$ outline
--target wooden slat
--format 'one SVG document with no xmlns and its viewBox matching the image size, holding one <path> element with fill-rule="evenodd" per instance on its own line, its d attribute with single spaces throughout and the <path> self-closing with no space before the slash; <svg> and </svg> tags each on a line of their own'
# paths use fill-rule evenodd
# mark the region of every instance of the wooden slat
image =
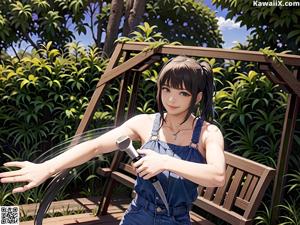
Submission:
<svg viewBox="0 0 300 225">
<path fill-rule="evenodd" d="M 251 184 L 251 183 L 253 176 L 252 174 L 248 174 L 246 177 L 246 179 L 242 187 L 241 191 L 239 195 L 239 197 L 243 199 L 245 196 L 250 184 Z"/>
<path fill-rule="evenodd" d="M 275 175 L 275 170 L 273 169 L 269 169 L 271 170 L 266 169 L 264 173 L 261 177 L 255 189 L 249 202 L 249 207 L 245 210 L 244 217 L 246 218 L 250 218 L 254 217 L 256 210 L 257 210 L 261 200 L 262 199 L 267 188 L 269 184 L 274 177 Z"/>
<path fill-rule="evenodd" d="M 100 80 L 98 83 L 97 87 L 102 85 L 107 82 L 119 76 L 125 72 L 130 70 L 139 64 L 143 63 L 144 61 L 149 59 L 155 52 L 155 50 L 150 50 L 152 51 L 145 52 L 141 52 L 129 59 L 120 65 L 107 72 L 106 72 L 102 75 Z"/>
<path fill-rule="evenodd" d="M 269 61 L 272 66 L 272 67 L 274 70 L 278 75 L 287 85 L 287 86 L 291 92 L 295 94 L 300 98 L 300 83 L 289 69 L 284 64 L 277 62 L 272 61 L 274 60 L 269 59 Z"/>
<path fill-rule="evenodd" d="M 234 168 L 232 166 L 228 165 L 226 169 L 226 176 L 225 185 L 222 187 L 218 188 L 218 191 L 217 189 L 215 197 L 213 201 L 213 202 L 218 205 L 220 205 L 222 202 L 225 196 L 226 191 L 230 184 L 231 180 L 232 173 L 234 172 Z"/>
<path fill-rule="evenodd" d="M 67 209 L 71 211 L 72 210 L 76 210 L 81 209 L 86 211 L 84 212 L 92 212 L 93 209 L 97 208 L 97 204 L 100 199 L 100 197 L 92 197 L 88 198 L 78 198 L 70 199 L 59 201 L 53 201 L 48 210 L 50 212 L 54 211 L 57 212 L 62 212 L 66 210 Z M 34 216 L 39 206 L 39 203 L 31 203 L 33 204 L 19 205 L 21 217 L 22 216 Z"/>
<path fill-rule="evenodd" d="M 271 168 L 259 163 L 253 161 L 242 157 L 228 152 L 224 152 L 226 163 L 230 165 L 234 165 L 235 168 L 246 171 L 249 173 L 254 174 L 260 177 L 265 170 L 265 169 L 270 168 L 271 170 Z"/>
<path fill-rule="evenodd" d="M 50 218 L 45 218 L 43 221 L 43 225 L 73 225 L 77 224 L 86 225 L 118 225 L 120 222 L 122 218 L 124 213 L 121 211 L 122 212 L 114 213 L 110 213 L 109 215 L 98 217 L 90 213 L 79 214 Z M 20 225 L 33 225 L 33 221 L 29 221 L 27 222 L 21 222 Z"/>
<path fill-rule="evenodd" d="M 204 191 L 205 187 L 200 185 L 199 185 L 198 189 L 197 192 L 198 190 L 198 195 L 201 196 L 203 196 Z"/>
<path fill-rule="evenodd" d="M 104 215 L 106 215 L 112 195 L 112 186 L 113 188 L 116 184 L 116 181 L 110 177 L 108 178 L 105 184 L 103 193 L 101 199 L 99 203 L 99 207 L 97 212 L 97 216 Z"/>
<path fill-rule="evenodd" d="M 269 79 L 275 84 L 279 84 L 284 85 L 285 83 L 280 77 L 278 78 L 274 75 L 276 74 L 271 73 L 271 69 L 269 65 L 267 64 L 260 64 L 259 68 L 262 72 L 266 74 Z"/>
<path fill-rule="evenodd" d="M 247 201 L 243 199 L 242 199 L 239 197 L 237 197 L 235 201 L 234 205 L 241 209 L 243 209 L 245 211 L 249 206 L 249 201 Z"/>
<path fill-rule="evenodd" d="M 216 187 L 209 187 L 208 189 L 207 187 L 204 195 L 204 198 L 208 200 L 212 200 L 214 194 L 216 189 Z"/>
<path fill-rule="evenodd" d="M 49 212 L 63 212 L 67 210 L 76 210 L 80 208 L 88 209 L 87 211 L 80 214 L 64 216 L 45 218 L 43 221 L 43 225 L 69 225 L 73 224 L 90 225 L 107 225 L 112 224 L 117 225 L 120 221 L 131 200 L 132 199 L 127 198 L 123 198 L 113 199 L 110 204 L 108 210 L 109 215 L 105 216 L 98 217 L 92 214 L 92 210 L 96 209 L 99 197 L 95 197 L 91 198 L 78 198 L 60 201 L 54 201 L 50 207 Z M 21 205 L 20 209 L 22 208 L 27 213 L 32 209 L 30 208 L 36 208 L 38 204 L 30 204 L 28 205 Z M 20 225 L 33 225 L 35 221 L 25 221 L 20 223 Z M 29 214 L 25 214 L 28 216 Z"/>
<path fill-rule="evenodd" d="M 109 215 L 106 215 L 98 217 L 90 213 L 85 213 L 73 215 L 64 216 L 48 218 L 44 218 L 43 225 L 70 225 L 74 224 L 89 225 L 118 225 L 120 221 L 123 216 L 124 211 L 128 208 L 128 204 L 130 201 L 129 199 L 123 202 L 116 201 L 117 205 L 116 206 L 113 200 L 108 209 Z M 215 225 L 211 222 L 204 217 L 195 213 L 195 212 L 191 211 L 190 213 L 191 221 L 192 225 Z M 34 221 L 28 221 L 26 222 L 21 222 L 20 225 L 32 225 Z M 59 202 L 55 202 L 52 204 L 58 205 L 65 204 L 61 201 Z M 77 199 L 81 202 L 86 203 L 90 203 L 87 201 Z M 98 207 L 94 203 L 93 208 Z"/>
<path fill-rule="evenodd" d="M 132 69 L 133 71 L 142 72 L 147 69 L 151 66 L 156 62 L 160 60 L 161 60 L 161 56 L 159 55 L 155 55 L 151 57 L 150 60 L 146 61 L 141 67 Z"/>
<path fill-rule="evenodd" d="M 254 176 L 256 177 L 253 177 L 252 181 L 248 189 L 245 197 L 244 198 L 245 200 L 249 201 L 252 195 L 258 181 L 258 177 Z"/>
<path fill-rule="evenodd" d="M 125 71 L 123 75 L 122 74 L 122 79 L 121 79 L 119 92 L 118 101 L 115 118 L 115 126 L 119 126 L 125 119 L 125 109 L 127 93 L 127 88 L 129 80 L 130 71 Z M 129 59 L 130 53 L 128 52 L 124 52 L 123 54 L 123 58 L 125 61 Z"/>
<path fill-rule="evenodd" d="M 281 89 L 286 92 L 290 92 L 292 91 L 291 88 L 289 88 L 287 84 L 282 80 L 280 76 L 276 75 L 276 73 L 272 72 L 270 66 L 268 65 L 264 65 L 264 64 L 259 66 L 260 70 L 266 75 L 269 80 L 275 84 L 278 84 Z"/>
<path fill-rule="evenodd" d="M 236 170 L 236 172 L 234 176 L 233 182 L 232 182 L 228 191 L 228 193 L 224 201 L 223 207 L 229 210 L 230 210 L 233 204 L 235 198 L 237 194 L 237 192 L 240 187 L 242 178 L 244 174 L 244 171 L 238 170 Z"/>
</svg>

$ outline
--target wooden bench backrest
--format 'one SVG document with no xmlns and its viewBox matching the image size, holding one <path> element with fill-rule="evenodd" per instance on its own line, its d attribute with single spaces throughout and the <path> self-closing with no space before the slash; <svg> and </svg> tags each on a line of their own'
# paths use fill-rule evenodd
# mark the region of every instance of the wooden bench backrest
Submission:
<svg viewBox="0 0 300 225">
<path fill-rule="evenodd" d="M 274 177 L 275 173 L 274 169 L 247 159 L 225 151 L 226 165 L 226 181 L 224 186 L 219 188 L 205 187 L 200 186 L 198 189 L 198 197 L 194 204 L 199 207 L 231 224 L 250 224 L 259 206 L 266 189 L 271 181 Z"/>
<path fill-rule="evenodd" d="M 266 189 L 276 173 L 274 169 L 247 159 L 225 151 L 226 165 L 226 181 L 223 187 L 216 188 L 199 186 L 198 191 L 198 197 L 194 204 L 196 206 L 231 224 L 237 225 L 238 224 L 251 224 L 254 216 L 261 201 Z M 120 163 L 117 171 L 112 171 L 111 178 L 133 189 L 136 174 L 131 165 L 124 163 Z"/>
</svg>

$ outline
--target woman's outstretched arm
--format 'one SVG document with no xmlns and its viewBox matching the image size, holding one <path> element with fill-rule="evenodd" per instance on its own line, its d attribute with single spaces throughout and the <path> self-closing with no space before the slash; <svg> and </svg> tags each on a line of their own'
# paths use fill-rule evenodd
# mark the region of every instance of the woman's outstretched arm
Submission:
<svg viewBox="0 0 300 225">
<path fill-rule="evenodd" d="M 49 160 L 42 163 L 33 163 L 26 161 L 18 161 L 8 162 L 3 165 L 6 167 L 19 167 L 20 169 L 12 171 L 0 173 L 0 179 L 1 183 L 5 183 L 26 182 L 26 185 L 13 189 L 13 193 L 19 192 L 23 192 L 39 185 L 53 175 L 63 170 L 80 165 L 95 157 L 96 155 L 113 151 L 117 149 L 116 143 L 116 139 L 121 136 L 127 135 L 134 140 L 139 140 L 140 138 L 136 131 L 136 124 L 140 123 L 141 116 L 137 116 L 132 118 L 119 127 L 116 128 L 94 139 L 76 145 L 65 152 Z"/>
</svg>

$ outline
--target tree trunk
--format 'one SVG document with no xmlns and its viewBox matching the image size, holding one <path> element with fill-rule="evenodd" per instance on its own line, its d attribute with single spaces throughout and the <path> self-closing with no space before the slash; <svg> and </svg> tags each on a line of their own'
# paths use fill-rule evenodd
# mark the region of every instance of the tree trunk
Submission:
<svg viewBox="0 0 300 225">
<path fill-rule="evenodd" d="M 127 0 L 126 3 L 125 12 L 125 16 L 123 30 L 122 32 L 123 36 L 128 36 L 129 32 L 130 34 L 129 20 L 130 12 L 133 7 L 134 1 L 135 0 Z"/>
<path fill-rule="evenodd" d="M 23 34 L 26 39 L 25 41 L 29 42 L 34 49 L 38 51 L 39 50 L 39 46 L 33 41 L 27 32 L 23 31 Z"/>
<path fill-rule="evenodd" d="M 102 39 L 101 41 L 102 35 L 102 21 L 98 20 L 97 32 L 96 39 L 96 45 L 97 47 L 101 47 L 101 45 Z M 103 6 L 103 4 L 102 0 L 100 0 L 98 1 L 99 7 L 99 15 L 101 14 Z"/>
<path fill-rule="evenodd" d="M 140 23 L 145 10 L 146 0 L 128 0 L 126 6 L 125 18 L 123 30 L 123 36 L 128 36 L 128 34 L 134 30 L 136 26 Z"/>
<path fill-rule="evenodd" d="M 106 31 L 105 43 L 104 44 L 102 56 L 104 56 L 109 57 L 111 54 L 113 50 L 114 43 L 118 36 L 121 19 L 123 13 L 124 5 L 124 1 L 122 0 L 112 0 L 110 14 Z"/>
</svg>

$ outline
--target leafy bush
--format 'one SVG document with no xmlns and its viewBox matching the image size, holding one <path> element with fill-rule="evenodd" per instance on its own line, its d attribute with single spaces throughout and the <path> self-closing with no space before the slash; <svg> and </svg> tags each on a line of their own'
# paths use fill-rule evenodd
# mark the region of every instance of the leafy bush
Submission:
<svg viewBox="0 0 300 225">
<path fill-rule="evenodd" d="M 87 106 L 90 98 L 101 75 L 106 68 L 107 60 L 100 57 L 100 50 L 92 47 L 86 49 L 76 43 L 67 44 L 63 52 L 52 47 L 50 42 L 38 51 L 34 51 L 30 54 L 25 52 L 20 59 L 6 56 L 0 66 L 0 97 L 1 101 L 0 112 L 0 121 L 1 125 L 0 136 L 1 155 L 7 158 L 1 157 L 1 165 L 4 161 L 19 160 L 27 160 L 31 161 L 42 155 L 41 160 L 51 157 L 66 149 L 68 142 L 64 141 L 73 136 Z M 119 91 L 108 88 L 105 94 L 109 95 L 111 92 L 110 98 L 105 98 L 96 113 L 90 128 L 103 127 L 111 124 L 114 118 L 113 108 L 116 100 L 114 97 Z M 36 202 L 41 200 L 45 186 L 41 186 L 25 193 L 14 199 L 17 196 L 8 194 L 12 189 L 12 185 L 6 185 L 1 188 L 1 193 L 5 193 L 0 200 L 3 204 L 11 203 L 18 204 Z M 94 173 L 94 169 L 99 163 L 92 161 L 79 171 L 89 170 L 89 174 Z M 77 176 L 74 182 L 78 184 L 81 178 Z M 62 194 L 56 198 L 65 198 L 68 194 Z M 102 158 L 102 162 L 107 164 L 106 158 Z M 59 145 L 65 142 L 64 148 Z M 95 132 L 88 135 L 100 134 Z M 99 181 L 94 184 L 100 186 Z M 83 183 L 88 181 L 83 179 Z M 89 137 L 85 134 L 84 138 Z M 89 176 L 88 180 L 93 179 Z"/>
<path fill-rule="evenodd" d="M 283 221 L 279 224 L 282 225 L 296 225 L 300 224 L 300 213 L 299 202 L 297 202 L 299 198 L 297 199 L 290 199 L 285 201 L 284 204 L 283 204 L 279 206 L 283 212 L 280 217 L 280 219 Z"/>
<path fill-rule="evenodd" d="M 107 61 L 99 57 L 99 50 L 91 47 L 88 51 L 74 42 L 65 46 L 65 52 L 61 52 L 56 49 L 51 48 L 51 41 L 48 44 L 38 51 L 31 54 L 27 54 L 19 60 L 15 58 L 5 62 L 0 68 L 0 98 L 2 103 L 0 109 L 0 122 L 5 129 L 1 129 L 0 134 L 1 138 L 1 146 L 4 146 L 4 150 L 21 152 L 28 150 L 28 157 L 23 153 L 26 159 L 34 152 L 43 152 L 63 140 L 74 135 L 76 125 L 84 112 L 101 74 L 105 68 Z"/>
<path fill-rule="evenodd" d="M 232 62 L 224 65 L 223 83 L 224 87 L 218 91 L 215 97 L 216 110 L 218 117 L 216 120 L 221 124 L 227 143 L 227 148 L 235 153 L 273 167 L 275 167 L 277 154 L 282 129 L 287 98 L 287 94 L 281 91 L 277 85 L 273 85 L 266 76 L 256 71 L 255 66 L 249 63 L 248 68 L 240 67 L 241 62 Z"/>
</svg>

